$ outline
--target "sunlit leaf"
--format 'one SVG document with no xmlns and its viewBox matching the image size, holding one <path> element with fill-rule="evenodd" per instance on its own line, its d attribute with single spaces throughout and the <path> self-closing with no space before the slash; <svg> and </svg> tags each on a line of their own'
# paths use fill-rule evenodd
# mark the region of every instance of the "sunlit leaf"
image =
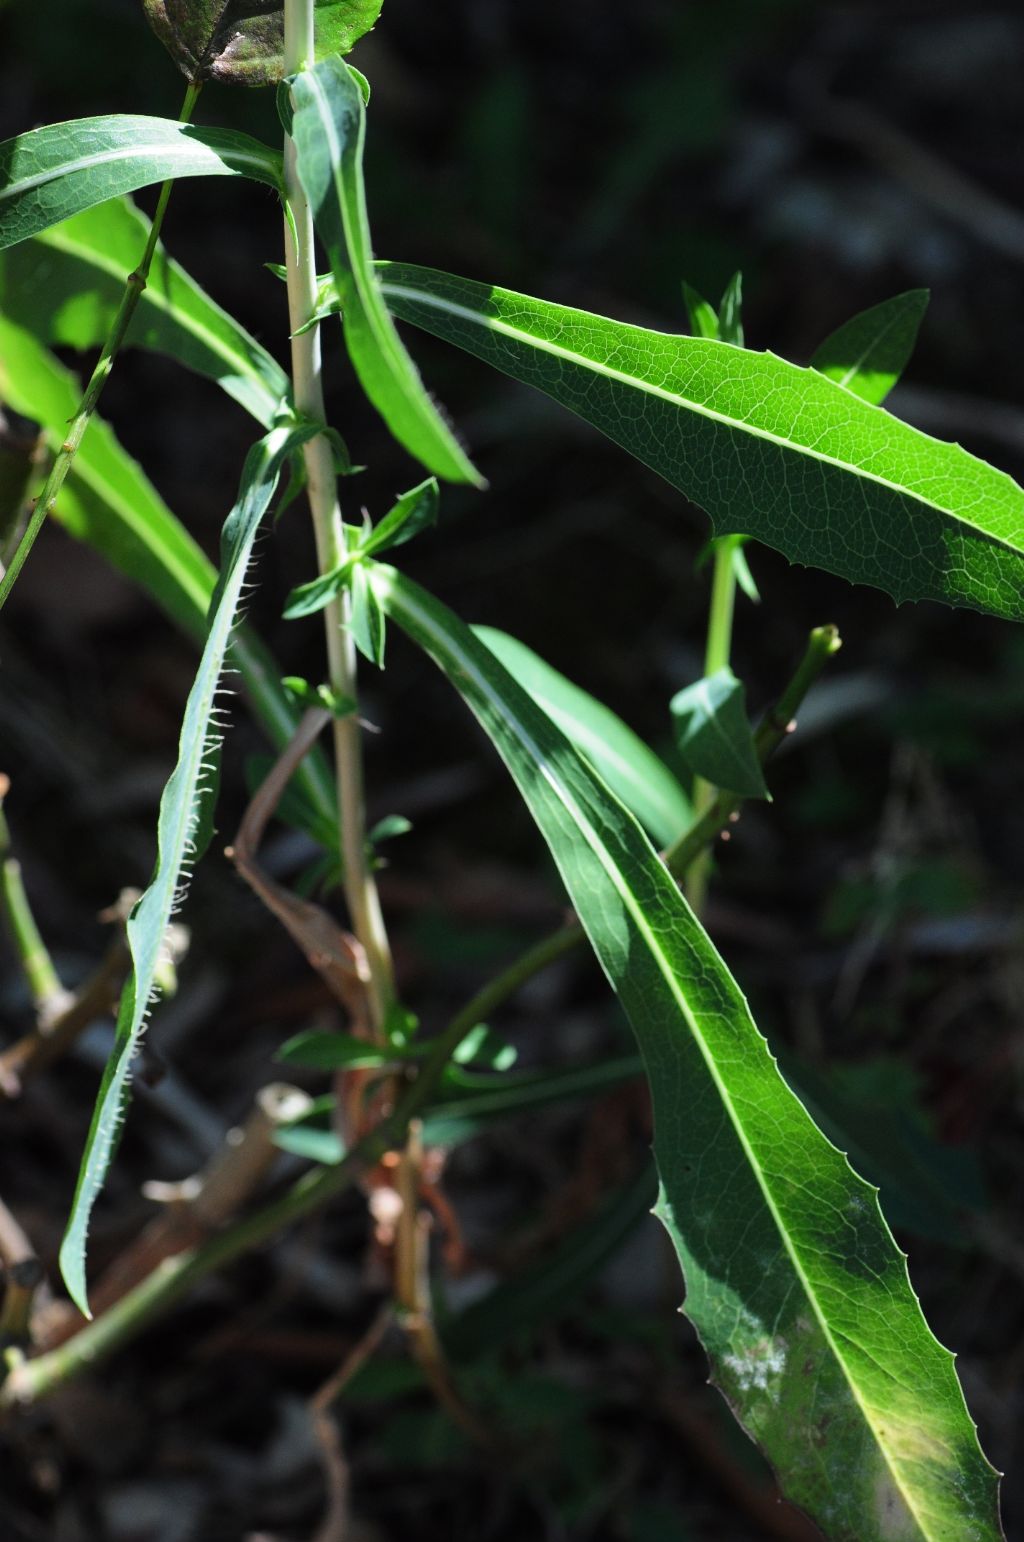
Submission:
<svg viewBox="0 0 1024 1542">
<path fill-rule="evenodd" d="M 253 178 L 281 190 L 281 155 L 247 135 L 230 130 L 193 126 L 155 117 L 121 114 L 75 120 L 38 128 L 0 144 L 0 249 L 13 245 L 102 202 L 171 178 L 213 175 Z"/>
<path fill-rule="evenodd" d="M 923 288 L 897 295 L 856 315 L 830 335 L 820 346 L 811 359 L 811 366 L 865 401 L 880 405 L 898 380 L 912 353 L 928 302 L 929 292 Z"/>
<path fill-rule="evenodd" d="M 782 1078 L 735 982 L 635 821 L 492 654 L 440 603 L 390 568 L 376 567 L 372 577 L 388 616 L 426 650 L 464 697 L 509 768 L 560 869 L 567 892 L 637 1035 L 653 1094 L 661 1216 L 680 1256 L 686 1283 L 685 1307 L 707 1350 L 714 1378 L 742 1422 L 773 1462 L 786 1495 L 807 1510 L 833 1542 L 949 1541 L 969 1536 L 983 1542 L 998 1538 L 997 1477 L 982 1455 L 947 1351 L 931 1335 L 909 1282 L 905 1263 L 881 1217 L 876 1194 L 820 1132 Z"/>
<path fill-rule="evenodd" d="M 328 254 L 341 298 L 345 336 L 352 363 L 365 392 L 399 442 L 435 474 L 452 481 L 482 483 L 479 476 L 423 388 L 419 374 L 399 338 L 384 303 L 373 264 L 362 167 L 365 132 L 365 103 L 356 74 L 341 59 L 331 58 L 298 75 L 291 86 L 294 111 L 292 131 L 296 147 L 298 173 Z"/>
<path fill-rule="evenodd" d="M 101 346 L 110 330 L 128 278 L 144 252 L 151 221 L 127 199 L 116 199 L 94 207 L 42 232 L 35 240 L 12 247 L 0 256 L 0 308 L 46 343 L 83 350 Z M 125 343 L 157 351 L 214 380 L 267 428 L 290 391 L 289 378 L 267 351 L 158 246 Z"/>
<path fill-rule="evenodd" d="M 395 314 L 447 339 L 569 407 L 651 467 L 709 512 L 716 534 L 744 532 L 774 547 L 792 560 L 886 589 L 897 601 L 930 598 L 1024 620 L 1024 491 L 1007 476 L 952 444 L 935 440 L 833 384 L 813 369 L 803 369 L 778 358 L 696 338 L 654 332 L 439 272 L 400 264 L 379 264 L 385 298 Z"/>
</svg>

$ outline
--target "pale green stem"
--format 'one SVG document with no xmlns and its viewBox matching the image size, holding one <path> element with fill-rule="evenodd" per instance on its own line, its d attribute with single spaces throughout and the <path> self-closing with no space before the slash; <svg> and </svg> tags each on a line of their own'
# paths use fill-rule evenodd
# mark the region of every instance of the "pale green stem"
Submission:
<svg viewBox="0 0 1024 1542">
<path fill-rule="evenodd" d="M 357 713 L 334 719 L 333 729 L 344 887 L 354 932 L 365 950 L 369 974 L 369 1003 L 374 1027 L 380 1036 L 394 996 L 393 967 L 377 889 L 367 858 L 361 731 Z M 317 422 L 326 423 L 322 384 L 320 332 L 317 326 L 302 330 L 316 309 L 316 275 L 313 218 L 297 173 L 295 143 L 286 135 L 284 161 L 286 203 L 285 242 L 295 409 Z M 308 493 L 321 574 L 336 568 L 345 556 L 345 534 L 337 493 L 337 478 L 332 447 L 326 436 L 317 436 L 304 446 Z M 354 645 L 348 627 L 348 595 L 335 598 L 324 611 L 329 683 L 338 696 L 356 700 L 356 661 Z M 285 73 L 295 74 L 314 60 L 313 0 L 285 0 Z"/>
<path fill-rule="evenodd" d="M 40 495 L 36 500 L 30 520 L 0 582 L 0 608 L 2 608 L 48 515 L 52 511 L 105 385 L 147 282 L 173 183 L 170 179 L 162 184 L 146 247 L 138 266 L 129 276 L 116 314 L 77 411 L 71 422 Z M 201 88 L 199 84 L 189 83 L 178 122 L 189 122 Z"/>
<path fill-rule="evenodd" d="M 705 675 L 709 676 L 728 666 L 730 660 L 736 583 L 733 556 L 733 536 L 724 536 L 713 541 L 713 574 L 705 657 Z M 685 880 L 686 895 L 691 906 L 698 915 L 703 911 L 712 863 L 711 846 L 703 846 L 694 860 Z M 693 807 L 698 819 L 713 806 L 718 789 L 698 776 L 693 784 Z"/>
<path fill-rule="evenodd" d="M 8 931 L 27 981 L 37 1013 L 45 1014 L 65 998 L 65 992 L 35 920 L 23 883 L 20 864 L 12 854 L 9 828 L 4 814 L 0 806 L 0 905 Z"/>
</svg>

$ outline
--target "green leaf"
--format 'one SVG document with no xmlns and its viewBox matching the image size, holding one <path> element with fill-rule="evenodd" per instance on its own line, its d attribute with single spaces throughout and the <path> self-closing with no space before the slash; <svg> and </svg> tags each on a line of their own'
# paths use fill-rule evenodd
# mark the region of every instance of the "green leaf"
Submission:
<svg viewBox="0 0 1024 1542">
<path fill-rule="evenodd" d="M 502 631 L 478 625 L 472 631 L 486 645 L 591 764 L 660 846 L 670 845 L 688 827 L 693 817 L 690 802 L 681 784 L 661 759 L 613 712 L 551 667 L 531 649 Z"/>
<path fill-rule="evenodd" d="M 744 687 L 728 666 L 678 692 L 670 703 L 678 749 L 689 770 L 713 786 L 749 798 L 769 798 L 746 711 Z"/>
<path fill-rule="evenodd" d="M 682 289 L 692 335 L 710 340 L 719 340 L 719 319 L 713 307 L 693 288 L 683 280 Z"/>
<path fill-rule="evenodd" d="M 581 1290 L 609 1260 L 615 1257 L 627 1237 L 651 1210 L 656 1198 L 657 1186 L 653 1168 L 648 1163 L 631 1183 L 613 1191 L 595 1212 L 561 1239 L 549 1255 L 499 1285 L 443 1325 L 440 1333 L 446 1351 L 453 1359 L 469 1364 L 495 1349 L 523 1330 L 566 1315 Z"/>
<path fill-rule="evenodd" d="M 277 1062 L 320 1070 L 373 1068 L 395 1062 L 395 1051 L 385 1051 L 372 1043 L 348 1034 L 309 1030 L 294 1036 L 283 1044 L 274 1057 Z"/>
<path fill-rule="evenodd" d="M 782 1078 L 734 980 L 637 825 L 513 678 L 451 612 L 391 568 L 376 567 L 372 576 L 386 613 L 430 655 L 464 697 L 510 769 L 559 867 L 570 898 L 638 1036 L 652 1090 L 661 1196 L 658 1209 L 679 1254 L 686 1280 L 686 1310 L 701 1336 L 718 1383 L 737 1415 L 774 1464 L 787 1496 L 809 1512 L 833 1542 L 999 1538 L 997 1476 L 982 1456 L 948 1353 L 931 1336 L 909 1282 L 905 1262 L 881 1218 L 876 1195 L 822 1135 Z"/>
<path fill-rule="evenodd" d="M 379 523 L 361 543 L 362 552 L 367 555 L 404 544 L 423 531 L 436 525 L 439 505 L 439 489 L 436 479 L 431 477 L 401 496 Z"/>
<path fill-rule="evenodd" d="M 721 341 L 734 346 L 743 347 L 744 341 L 744 333 L 741 316 L 742 300 L 742 273 L 736 272 L 730 280 L 723 294 L 718 313 L 718 335 Z"/>
<path fill-rule="evenodd" d="M 435 474 L 451 481 L 484 484 L 426 393 L 418 373 L 400 339 L 381 296 L 379 282 L 374 271 L 362 169 L 365 132 L 365 105 L 357 77 L 341 59 L 331 58 L 298 75 L 292 84 L 293 130 L 299 176 L 312 208 L 317 228 L 327 250 L 342 306 L 344 331 L 350 357 L 365 393 L 400 443 Z"/>
<path fill-rule="evenodd" d="M 258 86 L 278 82 L 284 74 L 284 6 L 272 0 L 144 0 L 145 11 L 154 31 L 184 74 L 195 84 L 211 79 L 225 83 Z M 314 17 L 316 58 L 347 52 L 376 24 L 383 0 L 315 0 Z"/>
<path fill-rule="evenodd" d="M 310 707 L 328 711 L 340 718 L 350 716 L 358 709 L 354 698 L 340 694 L 324 682 L 315 687 L 301 677 L 289 676 L 282 679 L 282 685 L 289 696 L 298 704 L 305 708 Z"/>
<path fill-rule="evenodd" d="M 134 583 L 145 589 L 162 609 L 193 638 L 202 641 L 217 572 L 101 418 L 94 415 L 57 502 L 54 516 L 74 537 L 89 544 Z M 44 426 L 49 447 L 56 450 L 81 398 L 81 383 L 29 334 L 0 314 L 0 399 Z M 232 636 L 231 661 L 238 668 L 249 701 L 275 747 L 283 748 L 294 735 L 299 716 L 280 685 L 278 666 L 255 634 L 243 624 Z M 309 821 L 331 832 L 329 845 L 337 846 L 336 808 L 332 776 L 323 753 L 316 749 L 305 758 L 293 781 L 307 811 Z"/>
<path fill-rule="evenodd" d="M 811 366 L 868 403 L 880 404 L 898 380 L 912 353 L 929 299 L 929 290 L 917 289 L 897 295 L 858 314 L 835 331 L 821 344 L 811 359 Z"/>
<path fill-rule="evenodd" d="M 0 144 L 0 248 L 13 245 L 104 201 L 171 178 L 202 175 L 245 176 L 282 190 L 282 156 L 249 136 L 234 131 L 182 124 L 156 117 L 120 114 L 69 121 L 38 128 Z"/>
<path fill-rule="evenodd" d="M 283 465 L 292 449 L 312 432 L 309 427 L 276 427 L 250 451 L 243 471 L 239 499 L 226 520 L 222 540 L 222 567 L 210 607 L 206 644 L 184 713 L 178 759 L 161 799 L 157 835 L 157 857 L 153 877 L 126 924 L 132 969 L 122 993 L 113 1049 L 104 1072 L 84 1152 L 70 1217 L 60 1252 L 61 1272 L 74 1302 L 88 1316 L 85 1262 L 87 1233 L 92 1210 L 103 1187 L 125 1112 L 131 1066 L 150 1008 L 167 927 L 194 857 L 200 802 L 207 791 L 210 751 L 222 735 L 216 716 L 216 700 L 256 533 L 273 495 Z"/>
<path fill-rule="evenodd" d="M 358 559 L 353 555 L 325 574 L 296 587 L 289 593 L 282 613 L 285 620 L 300 619 L 324 609 L 330 602 L 349 587 Z"/>
<path fill-rule="evenodd" d="M 898 600 L 930 598 L 1024 620 L 1024 491 L 1008 477 L 954 445 L 937 441 L 844 391 L 812 369 L 803 369 L 769 355 L 639 328 L 427 269 L 398 264 L 380 264 L 384 295 L 394 313 L 465 349 L 573 409 L 707 510 L 717 534 L 746 532 L 796 561 L 885 589 Z"/>
<path fill-rule="evenodd" d="M 380 669 L 384 669 L 385 635 L 385 623 L 377 596 L 368 580 L 366 566 L 358 561 L 351 571 L 351 615 L 348 625 L 357 648 L 364 657 Z"/>
<path fill-rule="evenodd" d="M 124 291 L 125 281 L 145 251 L 151 221 L 127 199 L 116 199 L 94 207 L 41 233 L 35 240 L 9 249 L 0 259 L 0 307 L 45 343 L 84 350 L 100 346 L 106 340 Z M 213 300 L 160 246 L 154 256 L 147 286 L 141 295 L 125 343 L 167 354 L 191 369 L 214 380 L 267 428 L 290 391 L 289 378 L 263 346 Z"/>
<path fill-rule="evenodd" d="M 373 847 L 380 843 L 392 840 L 410 832 L 413 827 L 411 822 L 407 817 L 397 814 L 385 815 L 368 830 L 367 837 L 368 844 Z"/>
</svg>

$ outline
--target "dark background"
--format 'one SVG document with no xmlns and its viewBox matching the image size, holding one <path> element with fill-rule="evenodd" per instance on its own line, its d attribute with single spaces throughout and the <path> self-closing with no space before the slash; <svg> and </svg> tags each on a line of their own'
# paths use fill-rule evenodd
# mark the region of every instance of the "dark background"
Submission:
<svg viewBox="0 0 1024 1542">
<path fill-rule="evenodd" d="M 379 27 L 354 56 L 372 83 L 367 175 L 376 250 L 668 330 L 682 328 L 681 277 L 714 298 L 741 267 L 748 344 L 804 362 L 824 335 L 857 310 L 908 287 L 929 286 L 932 306 L 893 411 L 1022 477 L 1024 417 L 1018 409 L 1024 209 L 1019 175 L 1024 24 L 1015 5 L 666 3 L 387 2 Z M 1021 734 L 1024 640 L 1011 625 L 931 605 L 903 607 L 751 547 L 762 605 L 738 600 L 734 664 L 757 711 L 786 680 L 812 624 L 838 622 L 845 648 L 773 777 L 775 804 L 747 812 L 720 866 L 707 921 L 766 1033 L 841 1100 L 838 1138 L 894 1178 L 890 1213 L 930 1324 L 953 1349 L 988 1455 L 1006 1471 L 1007 1531 L 1020 1524 L 1021 1225 Z M 612 1538 L 619 1542 L 798 1535 L 754 1508 L 764 1479 L 712 1399 L 656 1232 L 640 1230 L 617 1269 L 495 1356 L 489 1400 L 526 1446 L 500 1465 L 472 1453 L 422 1395 L 369 1396 L 341 1416 L 361 1537 Z M 105 1378 L 56 1400 L 0 1457 L 0 1521 L 10 1537 L 211 1538 L 312 1536 L 324 1497 L 303 1403 L 357 1336 L 379 1284 L 367 1270 L 360 1204 L 352 1202 L 279 1253 L 248 1261 L 115 1361 Z M 468 618 L 506 627 L 604 699 L 668 754 L 667 698 L 699 673 L 707 596 L 706 519 L 639 465 L 546 401 L 410 332 L 415 357 L 492 485 L 488 495 L 446 489 L 440 531 L 409 549 L 407 567 Z M 84 977 L 105 945 L 95 912 L 149 872 L 156 801 L 170 765 L 194 653 L 140 594 L 53 528 L 35 550 L 3 621 L 0 762 L 14 784 L 7 808 L 38 912 L 69 985 Z M 405 993 L 428 1027 L 558 916 L 558 888 L 500 767 L 428 666 L 392 638 L 386 674 L 365 676 L 371 811 L 414 819 L 382 879 Z M 186 917 L 194 936 L 179 995 L 153 1024 L 153 1046 L 172 1068 L 162 1104 L 139 1098 L 94 1241 L 107 1257 L 147 1214 L 138 1183 L 194 1170 L 217 1129 L 242 1116 L 278 1042 L 327 1011 L 299 956 L 240 887 L 220 852 L 244 804 L 243 762 L 260 741 L 238 707 L 218 822 L 223 837 L 196 878 Z M 580 1204 L 627 1171 L 644 1144 L 643 1108 L 626 1096 L 513 1126 L 453 1158 L 448 1185 L 475 1260 L 453 1297 L 542 1254 Z M 61 118 L 121 110 L 176 115 L 184 84 L 149 33 L 139 4 L 0 4 L 0 136 Z M 174 509 L 212 555 L 253 425 L 213 387 L 147 355 L 122 357 L 103 409 Z M 261 264 L 280 259 L 280 215 L 266 190 L 198 182 L 176 188 L 164 233 L 171 252 L 283 359 L 284 291 Z M 85 1051 L 3 1116 L 0 1192 L 53 1260 L 97 1074 Z M 621 1024 L 586 967 L 566 966 L 509 1008 L 500 1023 L 531 1064 L 591 1058 L 621 1043 Z M 284 671 L 319 678 L 318 626 L 279 622 L 282 597 L 314 570 L 304 518 L 295 507 L 264 543 L 250 615 L 277 649 Z M 330 412 L 366 472 L 344 490 L 377 516 L 418 474 L 362 401 L 328 328 Z M 209 87 L 196 116 L 276 138 L 273 95 Z M 11 1038 L 25 1027 L 25 996 L 8 966 L 0 995 Z M 271 849 L 280 876 L 291 878 L 309 853 L 281 831 Z"/>
</svg>

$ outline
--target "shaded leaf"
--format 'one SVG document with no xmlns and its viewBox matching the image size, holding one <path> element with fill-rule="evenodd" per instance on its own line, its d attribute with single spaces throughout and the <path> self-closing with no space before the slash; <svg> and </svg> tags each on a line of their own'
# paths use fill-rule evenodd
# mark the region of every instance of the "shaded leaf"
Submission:
<svg viewBox="0 0 1024 1542">
<path fill-rule="evenodd" d="M 658 1211 L 677 1249 L 686 1280 L 686 1311 L 701 1335 L 718 1386 L 778 1471 L 784 1492 L 818 1521 L 832 1542 L 998 1538 L 997 1476 L 983 1458 L 948 1354 L 931 1335 L 872 1190 L 820 1132 L 781 1076 L 735 982 L 636 823 L 505 669 L 445 607 L 391 568 L 374 567 L 373 580 L 387 614 L 432 657 L 470 706 L 509 768 L 556 861 L 570 898 L 637 1035 L 651 1085 L 661 1194 Z"/>
<path fill-rule="evenodd" d="M 716 534 L 746 532 L 799 562 L 885 589 L 898 600 L 930 598 L 1024 620 L 1024 491 L 1008 477 L 954 445 L 932 439 L 836 386 L 813 369 L 803 369 L 770 355 L 643 329 L 428 269 L 399 264 L 379 264 L 385 298 L 395 314 L 475 354 L 506 373 L 537 387 L 602 430 L 709 512 Z"/>
<path fill-rule="evenodd" d="M 309 1030 L 292 1037 L 277 1051 L 274 1058 L 277 1062 L 318 1070 L 373 1068 L 393 1063 L 396 1058 L 395 1050 L 384 1050 L 365 1039 L 349 1034 Z"/>
<path fill-rule="evenodd" d="M 490 627 L 476 626 L 473 631 L 590 762 L 614 792 L 636 816 L 660 846 L 668 846 L 687 828 L 693 816 L 690 801 L 677 778 L 658 756 L 613 712 L 550 666 L 532 650 L 509 635 Z"/>
<path fill-rule="evenodd" d="M 678 692 L 670 702 L 678 750 L 690 770 L 712 786 L 749 798 L 769 798 L 746 709 L 744 686 L 726 667 Z"/>
<path fill-rule="evenodd" d="M 208 793 L 209 751 L 221 734 L 215 715 L 215 702 L 256 531 L 273 495 L 282 466 L 298 439 L 309 437 L 311 429 L 275 428 L 250 451 L 243 473 L 239 499 L 225 523 L 222 541 L 222 567 L 211 602 L 206 643 L 183 717 L 178 760 L 161 798 L 157 836 L 158 853 L 153 878 L 129 918 L 126 929 L 132 968 L 122 994 L 114 1046 L 103 1075 L 83 1156 L 71 1213 L 60 1251 L 61 1272 L 75 1304 L 87 1315 L 86 1242 L 91 1212 L 102 1189 L 124 1117 L 131 1066 L 152 1001 L 166 930 L 194 857 L 200 800 Z"/>
<path fill-rule="evenodd" d="M 231 84 L 258 86 L 279 81 L 284 73 L 284 7 L 279 0 L 144 0 L 145 11 L 154 31 L 184 74 L 195 84 L 211 79 Z M 383 0 L 314 0 L 315 57 L 347 52 L 371 29 L 379 16 Z"/>
<path fill-rule="evenodd" d="M 898 380 L 912 353 L 929 299 L 929 290 L 917 289 L 897 295 L 856 315 L 830 335 L 817 349 L 811 360 L 811 366 L 865 401 L 880 405 Z"/>
<path fill-rule="evenodd" d="M 0 249 L 18 243 L 97 204 L 167 179 L 200 175 L 239 176 L 256 179 L 280 191 L 282 183 L 281 155 L 247 135 L 230 130 L 200 127 L 155 117 L 121 114 L 74 120 L 41 127 L 0 144 Z"/>
<path fill-rule="evenodd" d="M 207 611 L 216 581 L 216 570 L 103 420 L 94 415 L 59 497 L 53 515 L 75 537 L 90 545 L 134 583 L 146 590 L 165 613 L 196 640 L 205 637 Z M 58 447 L 82 396 L 80 382 L 29 334 L 0 315 L 0 399 L 43 424 L 51 451 Z M 239 671 L 249 701 L 273 744 L 282 745 L 292 738 L 298 715 L 280 685 L 280 669 L 254 632 L 243 624 L 232 634 L 231 662 Z M 328 847 L 338 846 L 333 780 L 325 758 L 316 751 L 304 761 L 295 778 L 295 802 L 305 813 L 306 822 L 326 834 Z"/>
<path fill-rule="evenodd" d="M 342 305 L 344 331 L 350 357 L 364 391 L 401 444 L 433 473 L 454 482 L 483 483 L 423 388 L 419 374 L 400 340 L 384 304 L 373 265 L 362 167 L 365 132 L 365 103 L 356 74 L 341 59 L 331 58 L 297 76 L 292 85 L 293 127 L 298 173 L 329 257 Z"/>
<path fill-rule="evenodd" d="M 8 249 L 0 259 L 0 307 L 45 343 L 84 350 L 100 346 L 106 340 L 125 289 L 125 281 L 143 255 L 150 228 L 150 220 L 127 199 L 113 199 L 50 228 L 31 241 Z M 214 380 L 267 428 L 290 393 L 289 378 L 269 353 L 158 246 L 125 343 L 157 351 Z"/>
</svg>

